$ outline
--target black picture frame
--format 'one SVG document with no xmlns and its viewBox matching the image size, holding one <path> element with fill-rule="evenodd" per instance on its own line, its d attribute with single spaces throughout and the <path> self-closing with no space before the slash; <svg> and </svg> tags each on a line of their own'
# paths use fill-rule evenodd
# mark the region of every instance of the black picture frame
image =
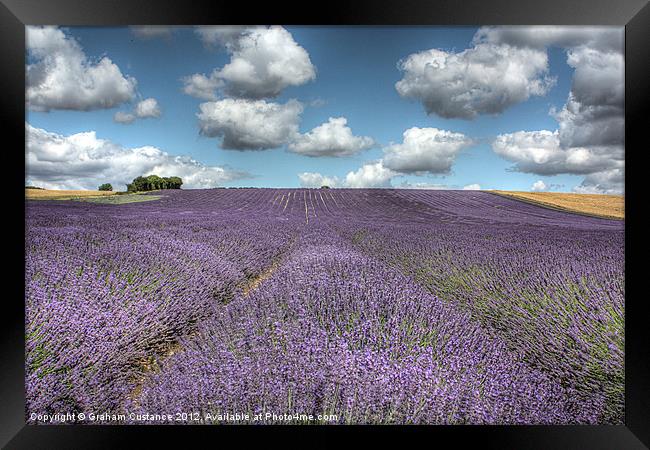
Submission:
<svg viewBox="0 0 650 450">
<path fill-rule="evenodd" d="M 0 0 L 0 85 L 4 90 L 0 100 L 0 123 L 3 129 L 5 170 L 5 206 L 10 208 L 2 219 L 11 235 L 4 238 L 5 259 L 3 300 L 2 353 L 0 376 L 0 444 L 5 448 L 129 448 L 136 445 L 134 439 L 143 437 L 151 448 L 157 443 L 188 445 L 188 439 L 198 436 L 207 444 L 224 443 L 224 437 L 236 437 L 239 446 L 251 437 L 268 439 L 282 438 L 284 445 L 318 446 L 329 445 L 328 439 L 357 437 L 389 444 L 405 445 L 412 438 L 424 438 L 423 444 L 444 448 L 469 444 L 483 448 L 544 449 L 641 449 L 650 446 L 650 369 L 646 298 L 642 293 L 644 233 L 642 218 L 642 156 L 648 145 L 645 136 L 649 126 L 650 6 L 647 0 L 518 0 L 425 1 L 409 0 L 332 0 L 323 3 L 281 4 L 273 1 L 257 4 L 204 0 L 185 2 L 166 0 Z M 24 26 L 41 24 L 102 26 L 141 25 L 253 24 L 257 23 L 291 25 L 512 25 L 625 25 L 626 176 L 625 181 L 626 237 L 626 348 L 625 352 L 626 384 L 625 426 L 511 426 L 326 427 L 154 426 L 38 426 L 25 424 L 24 373 L 24 267 L 17 262 L 24 261 L 24 154 L 19 150 L 24 144 L 25 106 L 24 102 L 25 56 Z"/>
</svg>

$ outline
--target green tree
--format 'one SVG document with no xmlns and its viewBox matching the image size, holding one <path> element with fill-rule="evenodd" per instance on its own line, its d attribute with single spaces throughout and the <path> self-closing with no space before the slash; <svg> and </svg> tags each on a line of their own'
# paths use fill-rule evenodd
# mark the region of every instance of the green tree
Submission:
<svg viewBox="0 0 650 450">
<path fill-rule="evenodd" d="M 146 184 L 146 178 L 142 177 L 143 176 L 139 176 L 135 178 L 131 184 L 132 188 L 132 191 L 143 191 L 148 190 Z"/>
<path fill-rule="evenodd" d="M 154 190 L 161 189 L 162 183 L 162 178 L 157 175 L 150 175 L 146 177 L 146 182 L 148 189 L 146 190 Z"/>
<path fill-rule="evenodd" d="M 176 176 L 168 177 L 163 177 L 153 174 L 146 177 L 140 176 L 135 178 L 131 183 L 127 184 L 127 191 L 131 192 L 148 191 L 162 189 L 180 189 L 183 182 L 181 178 Z"/>
<path fill-rule="evenodd" d="M 179 177 L 173 176 L 166 179 L 168 184 L 168 188 L 171 189 L 180 189 L 183 182 L 181 178 Z"/>
<path fill-rule="evenodd" d="M 98 188 L 99 191 L 112 191 L 113 189 L 111 184 L 109 183 L 105 183 L 101 185 Z"/>
</svg>

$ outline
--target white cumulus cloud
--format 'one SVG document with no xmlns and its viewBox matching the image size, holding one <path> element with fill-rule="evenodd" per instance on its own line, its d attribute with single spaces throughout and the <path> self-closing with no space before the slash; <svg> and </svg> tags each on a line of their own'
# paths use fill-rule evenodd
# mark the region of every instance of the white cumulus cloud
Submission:
<svg viewBox="0 0 650 450">
<path fill-rule="evenodd" d="M 191 96 L 204 100 L 217 100 L 216 90 L 224 85 L 224 81 L 216 77 L 209 77 L 203 74 L 194 74 L 183 78 L 183 92 Z"/>
<path fill-rule="evenodd" d="M 622 145 L 624 138 L 624 55 L 619 52 L 603 52 L 593 49 L 583 47 L 568 51 L 568 64 L 575 69 L 570 93 L 564 108 L 554 115 L 559 124 L 560 138 L 564 146 L 583 146 Z"/>
<path fill-rule="evenodd" d="M 497 136 L 492 146 L 496 153 L 515 163 L 514 170 L 544 175 L 567 174 L 586 175 L 578 190 L 609 193 L 622 191 L 624 170 L 624 82 L 623 29 L 618 27 L 497 27 L 480 29 L 474 41 L 541 49 L 552 45 L 565 48 L 567 56 L 567 64 L 574 69 L 571 90 L 564 106 L 559 111 L 552 109 L 551 114 L 558 122 L 558 130 L 523 131 Z"/>
<path fill-rule="evenodd" d="M 238 25 L 220 25 L 216 26 L 196 26 L 194 30 L 196 34 L 206 47 L 210 47 L 218 45 L 223 46 L 227 48 L 231 48 L 249 27 Z"/>
<path fill-rule="evenodd" d="M 474 44 L 486 43 L 511 45 L 519 47 L 529 47 L 539 49 L 544 49 L 550 46 L 555 46 L 565 48 L 571 48 L 585 46 L 603 51 L 620 51 L 623 37 L 623 27 L 611 27 L 599 26 L 595 27 L 575 26 L 561 26 L 551 25 L 549 26 L 511 26 L 483 27 L 478 30 L 473 39 Z"/>
<path fill-rule="evenodd" d="M 380 159 L 379 161 L 371 162 L 365 164 L 355 171 L 349 171 L 344 179 L 340 179 L 335 176 L 326 176 L 316 172 L 305 172 L 298 174 L 301 187 L 318 187 L 325 185 L 332 187 L 361 188 L 388 188 L 392 187 L 391 180 L 400 174 L 384 167 L 383 163 Z"/>
<path fill-rule="evenodd" d="M 463 190 L 481 190 L 481 188 L 480 184 L 474 183 L 475 184 L 470 184 L 463 187 Z"/>
<path fill-rule="evenodd" d="M 537 180 L 539 181 L 534 182 L 532 186 L 531 185 L 531 190 L 535 192 L 539 192 L 547 190 L 547 185 L 541 180 Z"/>
<path fill-rule="evenodd" d="M 207 166 L 187 156 L 179 156 L 171 155 L 158 148 L 151 146 L 132 148 L 126 148 L 107 140 L 98 138 L 94 131 L 78 133 L 67 136 L 51 132 L 26 124 L 26 182 L 40 187 L 55 189 L 95 189 L 102 183 L 110 183 L 117 189 L 123 188 L 137 176 L 155 174 L 162 176 L 180 176 L 184 182 L 183 188 L 206 188 L 218 186 L 229 181 L 249 177 L 246 173 L 218 166 Z"/>
<path fill-rule="evenodd" d="M 152 98 L 148 98 L 137 103 L 133 111 L 131 112 L 127 112 L 119 111 L 115 113 L 113 118 L 115 122 L 119 123 L 128 124 L 133 123 L 138 118 L 157 118 L 161 116 L 162 112 L 156 99 Z"/>
<path fill-rule="evenodd" d="M 613 168 L 615 169 L 606 170 L 587 175 L 580 185 L 576 186 L 573 190 L 578 193 L 614 194 L 622 194 L 624 191 L 624 168 Z"/>
<path fill-rule="evenodd" d="M 372 138 L 365 136 L 354 136 L 351 129 L 347 125 L 347 119 L 343 117 L 334 118 L 330 117 L 328 122 L 324 123 L 304 134 L 299 135 L 290 143 L 288 147 L 292 152 L 308 156 L 316 157 L 321 156 L 346 156 L 354 154 L 367 149 L 373 146 L 374 142 Z"/>
<path fill-rule="evenodd" d="M 303 172 L 298 175 L 300 182 L 301 187 L 305 187 L 309 188 L 320 187 L 325 185 L 331 187 L 335 187 L 340 186 L 341 182 L 339 178 L 334 176 L 335 177 L 323 176 L 322 174 L 315 172 Z"/>
<path fill-rule="evenodd" d="M 50 26 L 42 27 L 27 26 L 26 31 L 26 43 L 28 55 L 28 63 L 26 69 L 26 101 L 30 110 L 41 111 L 49 111 L 54 109 L 86 111 L 111 108 L 132 100 L 135 95 L 137 82 L 134 78 L 123 75 L 119 67 L 106 56 L 96 60 L 89 58 L 75 39 L 67 35 L 59 28 Z"/>
<path fill-rule="evenodd" d="M 140 118 L 155 118 L 160 117 L 161 111 L 157 101 L 155 98 L 147 98 L 147 99 L 140 101 L 136 106 L 134 111 L 136 116 Z"/>
<path fill-rule="evenodd" d="M 461 150 L 471 145 L 472 141 L 463 134 L 434 128 L 421 128 L 413 127 L 403 132 L 403 142 L 399 144 L 394 144 L 384 148 L 384 166 L 397 172 L 408 174 L 421 174 L 428 173 L 435 174 L 448 173 L 456 157 Z"/>
<path fill-rule="evenodd" d="M 345 186 L 353 188 L 366 188 L 389 187 L 391 186 L 391 181 L 394 177 L 399 175 L 398 173 L 385 167 L 382 160 L 365 164 L 356 171 L 352 171 L 347 174 L 345 180 Z"/>
<path fill-rule="evenodd" d="M 316 78 L 316 71 L 306 50 L 295 42 L 291 34 L 281 26 L 266 27 L 234 28 L 213 27 L 209 28 L 201 27 L 196 30 L 205 44 L 221 43 L 231 55 L 230 62 L 221 68 L 216 69 L 209 75 L 195 74 L 183 78 L 183 92 L 204 99 L 216 99 L 216 89 L 222 90 L 225 95 L 238 98 L 257 99 L 277 97 L 288 86 L 299 86 Z"/>
<path fill-rule="evenodd" d="M 136 119 L 136 115 L 132 113 L 128 112 L 119 111 L 114 114 L 113 120 L 118 123 L 126 124 L 130 124 L 134 122 Z"/>
<path fill-rule="evenodd" d="M 319 173 L 307 173 L 299 174 L 302 186 L 314 186 L 318 184 L 326 184 L 321 181 L 327 178 L 331 184 L 339 187 L 362 188 L 392 187 L 392 182 L 394 178 L 410 174 L 423 175 L 427 173 L 437 175 L 448 173 L 457 155 L 463 148 L 472 145 L 473 141 L 463 134 L 435 128 L 421 128 L 413 127 L 403 132 L 403 142 L 399 144 L 392 144 L 384 148 L 384 157 L 379 160 L 365 163 L 358 170 L 348 172 L 344 179 L 340 180 L 336 177 L 327 177 Z M 414 185 L 405 181 L 399 187 L 406 188 L 425 188 L 442 189 L 447 188 L 442 184 L 421 183 Z M 480 189 L 478 183 L 464 187 Z"/>
<path fill-rule="evenodd" d="M 624 157 L 621 147 L 562 147 L 558 131 L 539 130 L 541 131 L 521 131 L 497 136 L 492 145 L 494 151 L 499 155 L 515 163 L 514 169 L 523 172 L 544 175 L 571 174 L 589 174 L 615 167 L 621 167 L 624 163 Z"/>
<path fill-rule="evenodd" d="M 303 107 L 301 103 L 295 100 L 291 100 L 284 104 L 269 102 L 263 100 L 225 99 L 219 101 L 202 103 L 198 115 L 201 134 L 210 137 L 222 137 L 221 148 L 237 150 L 261 150 L 281 147 L 294 139 L 298 133 L 298 126 Z"/>
<path fill-rule="evenodd" d="M 398 63 L 398 67 L 403 73 L 403 78 L 394 85 L 402 97 L 415 99 L 421 102 L 428 114 L 436 114 L 445 118 L 456 118 L 471 119 L 480 114 L 498 114 L 514 104 L 522 102 L 533 96 L 544 96 L 555 81 L 548 74 L 548 59 L 545 51 L 532 48 L 522 48 L 506 45 L 487 43 L 480 43 L 473 47 L 458 53 L 432 49 L 410 55 Z"/>
</svg>

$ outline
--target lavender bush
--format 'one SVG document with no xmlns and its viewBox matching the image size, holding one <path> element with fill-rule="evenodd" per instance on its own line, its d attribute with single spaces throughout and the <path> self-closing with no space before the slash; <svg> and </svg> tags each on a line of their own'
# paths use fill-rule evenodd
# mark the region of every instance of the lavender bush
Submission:
<svg viewBox="0 0 650 450">
<path fill-rule="evenodd" d="M 165 191 L 159 201 L 120 205 L 30 201 L 27 210 L 26 255 L 26 369 L 27 413 L 97 412 L 128 415 L 124 422 L 137 424 L 146 413 L 253 414 L 326 415 L 325 423 L 534 424 L 623 423 L 624 222 L 553 211 L 483 192 L 380 190 L 218 189 L 198 191 Z M 281 421 L 270 416 L 263 424 Z"/>
</svg>

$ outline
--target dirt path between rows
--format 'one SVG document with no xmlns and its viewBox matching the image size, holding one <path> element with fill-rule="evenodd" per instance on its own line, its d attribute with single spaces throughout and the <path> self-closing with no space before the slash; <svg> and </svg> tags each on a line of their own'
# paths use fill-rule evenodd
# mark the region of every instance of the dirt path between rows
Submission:
<svg viewBox="0 0 650 450">
<path fill-rule="evenodd" d="M 139 406 L 139 399 L 146 381 L 149 376 L 161 371 L 161 363 L 175 354 L 185 350 L 178 340 L 164 344 L 152 350 L 152 354 L 140 360 L 136 361 L 135 365 L 139 373 L 133 381 L 136 385 L 127 398 L 132 401 L 137 409 Z M 232 293 L 228 301 L 222 303 L 226 305 L 235 298 L 235 293 L 240 290 L 242 297 L 247 298 L 265 280 L 271 277 L 280 265 L 286 256 L 296 239 L 294 236 L 287 249 L 272 259 L 270 265 L 256 275 L 241 282 L 231 291 Z M 185 336 L 186 337 L 191 336 L 196 333 L 196 328 Z"/>
</svg>

